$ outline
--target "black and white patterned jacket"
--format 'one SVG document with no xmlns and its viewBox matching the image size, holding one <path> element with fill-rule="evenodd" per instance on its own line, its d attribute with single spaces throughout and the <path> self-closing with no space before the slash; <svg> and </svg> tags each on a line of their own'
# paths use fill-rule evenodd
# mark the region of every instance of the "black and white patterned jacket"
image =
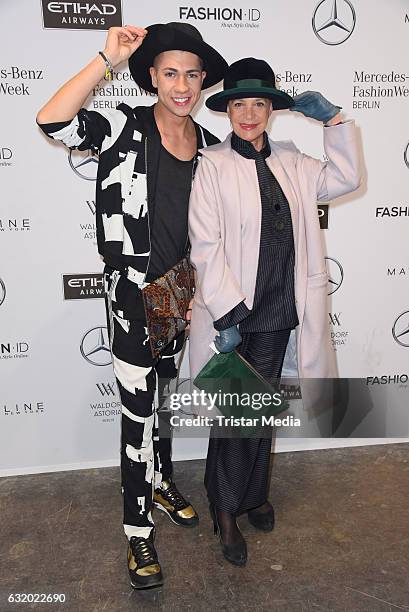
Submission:
<svg viewBox="0 0 409 612">
<path fill-rule="evenodd" d="M 44 132 L 52 138 L 62 141 L 66 146 L 99 153 L 99 161 L 96 188 L 96 219 L 98 250 L 107 265 L 132 277 L 133 283 L 143 284 L 149 264 L 151 246 L 150 235 L 155 213 L 154 204 L 155 187 L 159 160 L 161 139 L 154 117 L 154 106 L 140 106 L 133 108 L 121 103 L 115 110 L 95 112 L 82 108 L 73 120 L 65 123 L 40 125 Z M 220 142 L 215 136 L 194 122 L 197 137 L 198 149 Z"/>
</svg>

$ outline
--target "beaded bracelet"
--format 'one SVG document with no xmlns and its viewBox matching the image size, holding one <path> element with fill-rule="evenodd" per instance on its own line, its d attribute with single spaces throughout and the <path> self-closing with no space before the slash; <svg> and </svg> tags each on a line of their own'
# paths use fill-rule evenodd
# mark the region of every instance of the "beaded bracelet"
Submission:
<svg viewBox="0 0 409 612">
<path fill-rule="evenodd" d="M 114 70 L 112 65 L 110 61 L 102 51 L 99 51 L 99 55 L 101 56 L 105 63 L 106 67 L 105 74 L 105 78 L 109 80 L 113 80 L 113 74 Z"/>
</svg>

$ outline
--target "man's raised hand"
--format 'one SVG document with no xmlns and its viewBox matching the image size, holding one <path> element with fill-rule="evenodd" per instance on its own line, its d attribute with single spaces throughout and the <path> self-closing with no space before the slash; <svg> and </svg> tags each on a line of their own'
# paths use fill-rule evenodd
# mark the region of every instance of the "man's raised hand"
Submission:
<svg viewBox="0 0 409 612">
<path fill-rule="evenodd" d="M 134 51 L 139 48 L 148 32 L 145 29 L 129 25 L 121 27 L 111 27 L 108 32 L 104 53 L 114 67 L 126 60 L 131 56 Z"/>
</svg>

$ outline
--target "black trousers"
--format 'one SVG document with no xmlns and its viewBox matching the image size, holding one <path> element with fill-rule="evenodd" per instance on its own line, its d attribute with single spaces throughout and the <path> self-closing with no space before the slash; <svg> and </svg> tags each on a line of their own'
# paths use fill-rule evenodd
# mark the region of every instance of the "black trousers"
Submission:
<svg viewBox="0 0 409 612">
<path fill-rule="evenodd" d="M 214 425 L 209 442 L 205 476 L 205 484 L 209 500 L 218 509 L 237 514 L 259 506 L 267 500 L 272 433 L 272 429 L 268 428 L 267 437 L 264 427 L 263 438 L 222 437 L 221 428 Z M 269 332 L 254 332 L 242 334 L 243 341 L 238 350 L 265 379 L 280 379 L 284 357 L 290 334 L 291 329 Z"/>
</svg>

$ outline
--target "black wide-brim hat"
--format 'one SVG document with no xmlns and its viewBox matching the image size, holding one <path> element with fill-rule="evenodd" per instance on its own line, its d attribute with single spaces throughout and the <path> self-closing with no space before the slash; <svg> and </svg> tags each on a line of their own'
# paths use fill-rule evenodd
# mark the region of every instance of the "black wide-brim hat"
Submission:
<svg viewBox="0 0 409 612">
<path fill-rule="evenodd" d="M 142 44 L 130 57 L 128 62 L 131 74 L 136 83 L 148 92 L 157 93 L 157 88 L 153 87 L 149 69 L 154 63 L 155 57 L 165 51 L 179 50 L 194 53 L 203 60 L 203 69 L 207 72 L 201 88 L 206 89 L 221 81 L 228 65 L 222 56 L 213 48 L 204 41 L 200 33 L 194 26 L 185 23 L 173 22 L 167 24 L 155 24 L 147 27 L 147 34 Z"/>
<path fill-rule="evenodd" d="M 294 99 L 285 92 L 276 88 L 275 79 L 275 75 L 271 67 L 265 61 L 249 57 L 237 61 L 230 65 L 225 74 L 223 84 L 223 91 L 217 93 L 209 97 L 205 103 L 209 109 L 220 112 L 227 112 L 227 102 L 232 99 L 245 98 L 266 98 L 272 100 L 273 110 L 279 110 L 291 108 L 295 103 Z"/>
</svg>

